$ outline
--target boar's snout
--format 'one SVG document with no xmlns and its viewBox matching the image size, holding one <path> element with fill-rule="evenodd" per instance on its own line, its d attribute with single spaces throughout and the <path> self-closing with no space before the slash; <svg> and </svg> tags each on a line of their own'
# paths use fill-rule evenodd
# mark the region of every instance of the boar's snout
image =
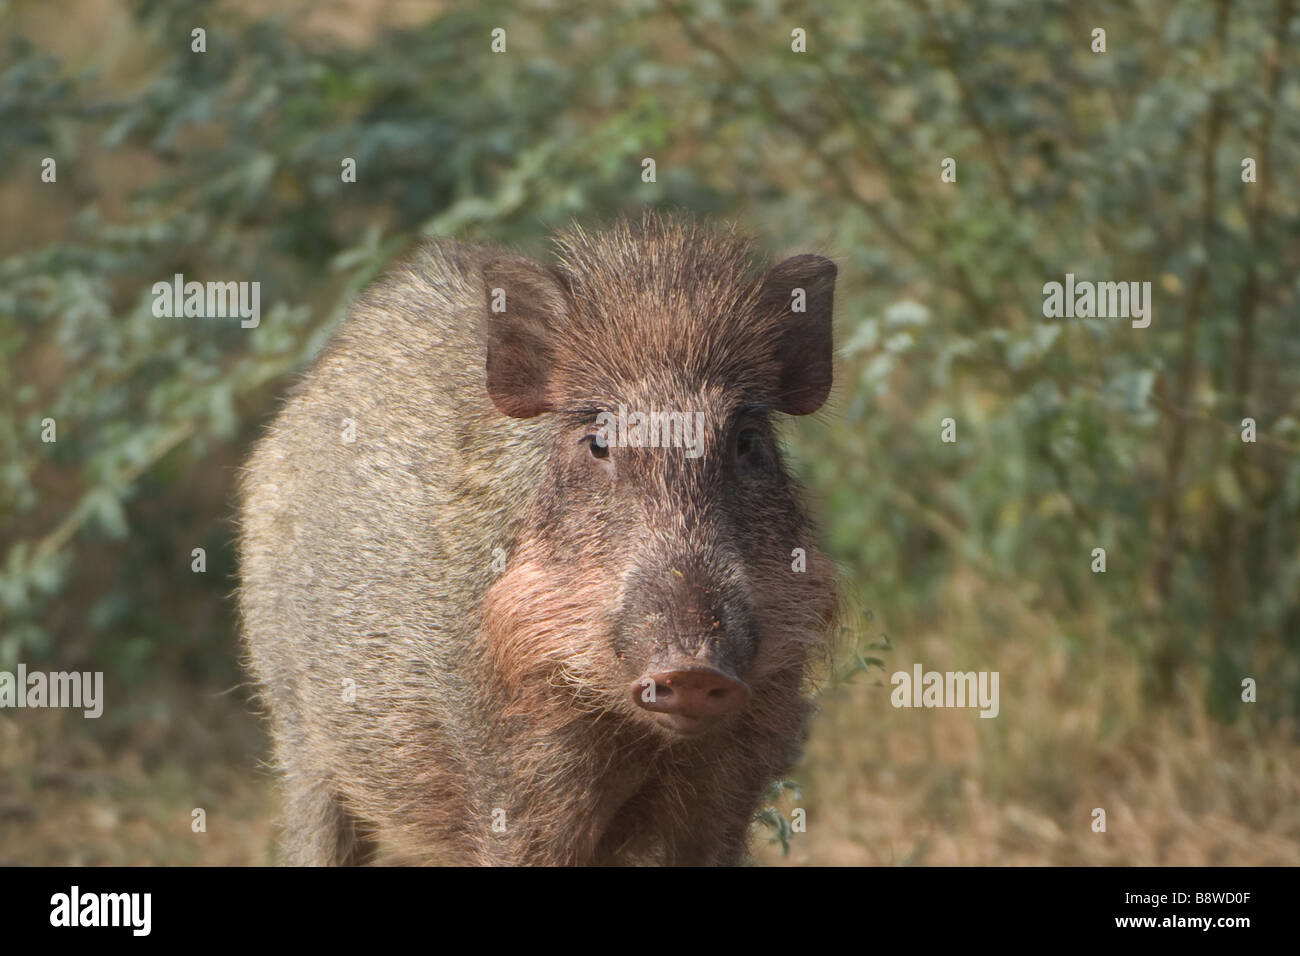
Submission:
<svg viewBox="0 0 1300 956">
<path fill-rule="evenodd" d="M 713 667 L 701 665 L 685 665 L 672 669 L 661 670 L 647 674 L 632 683 L 630 692 L 635 703 L 643 709 L 660 716 L 660 721 L 679 731 L 690 732 L 703 729 L 716 720 L 743 707 L 750 697 L 750 690 L 744 682 Z"/>
</svg>

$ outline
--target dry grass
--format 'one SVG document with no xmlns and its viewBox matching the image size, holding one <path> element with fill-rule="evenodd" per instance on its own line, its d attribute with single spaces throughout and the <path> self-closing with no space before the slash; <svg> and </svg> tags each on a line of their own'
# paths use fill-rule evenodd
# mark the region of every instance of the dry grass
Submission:
<svg viewBox="0 0 1300 956">
<path fill-rule="evenodd" d="M 1100 636 L 1083 652 L 1053 637 L 1053 625 L 1015 611 L 1012 600 L 980 591 L 981 607 L 963 599 L 945 632 L 898 643 L 886 662 L 891 672 L 919 661 L 928 669 L 998 669 L 1001 715 L 984 720 L 973 710 L 894 709 L 887 678 L 875 670 L 827 691 L 804 764 L 794 774 L 804 796 L 782 802 L 787 814 L 796 804 L 807 810 L 808 832 L 794 835 L 788 858 L 761 836 L 754 847 L 761 863 L 792 865 L 1300 865 L 1300 750 L 1287 726 L 1255 731 L 1247 715 L 1231 728 L 1206 720 L 1193 687 L 1178 709 L 1152 714 L 1141 702 L 1139 667 L 1116 639 Z M 129 737 L 98 744 L 80 718 L 59 712 L 11 711 L 0 717 L 0 864 L 262 864 L 270 861 L 274 791 L 262 765 L 262 733 L 237 697 L 186 696 L 158 708 L 171 717 L 133 719 Z M 979 628 L 991 601 L 1017 626 L 1010 632 Z M 190 831 L 191 810 L 198 805 L 207 811 L 207 833 Z M 1107 833 L 1091 831 L 1093 808 L 1107 810 Z"/>
<path fill-rule="evenodd" d="M 927 670 L 999 670 L 1001 715 L 983 720 L 976 710 L 894 709 L 888 677 L 875 670 L 827 693 L 804 763 L 792 776 L 802 785 L 808 832 L 794 835 L 789 856 L 783 862 L 778 846 L 756 846 L 760 862 L 841 865 L 1300 865 L 1300 748 L 1290 727 L 1257 728 L 1249 711 L 1232 727 L 1207 719 L 1198 687 L 1186 686 L 1183 702 L 1164 712 L 1144 705 L 1138 664 L 1117 639 L 1097 633 L 1081 651 L 1055 636 L 1055 625 L 1019 611 L 1009 597 L 966 585 L 954 586 L 958 610 L 943 633 L 897 644 L 886 663 L 890 673 L 921 662 Z M 991 602 L 1014 627 L 991 633 L 986 612 Z M 1106 833 L 1092 832 L 1093 809 L 1106 810 Z M 797 801 L 785 799 L 786 816 Z"/>
<path fill-rule="evenodd" d="M 0 718 L 0 865 L 249 865 L 269 863 L 274 807 L 269 775 L 262 771 L 260 731 L 234 698 L 204 698 L 187 711 L 159 698 L 161 717 L 143 715 L 132 723 L 130 737 L 110 742 L 95 740 L 76 711 L 5 711 Z M 206 811 L 206 832 L 196 833 L 190 828 L 194 808 Z"/>
</svg>

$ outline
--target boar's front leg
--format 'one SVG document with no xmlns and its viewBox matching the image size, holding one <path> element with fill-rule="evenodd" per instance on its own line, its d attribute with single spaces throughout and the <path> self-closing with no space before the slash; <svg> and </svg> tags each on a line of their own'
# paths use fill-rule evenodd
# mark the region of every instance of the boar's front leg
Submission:
<svg viewBox="0 0 1300 956">
<path fill-rule="evenodd" d="M 682 831 L 674 835 L 669 844 L 668 864 L 679 866 L 738 866 L 748 861 L 753 819 L 757 808 L 758 799 L 756 793 L 753 800 L 746 799 L 727 805 L 721 805 L 708 809 L 702 807 L 698 813 L 693 813 Z"/>
<path fill-rule="evenodd" d="M 284 829 L 281 839 L 281 863 L 294 866 L 349 866 L 364 863 L 373 855 L 374 848 L 369 838 L 362 833 L 357 821 L 344 808 L 338 795 L 330 781 L 309 771 L 303 772 L 290 766 L 286 771 L 284 785 Z"/>
<path fill-rule="evenodd" d="M 582 724 L 548 728 L 543 724 L 530 728 L 513 727 L 509 745 L 493 769 L 484 771 L 479 779 L 496 779 L 496 784 L 476 800 L 477 863 L 490 865 L 583 866 L 609 863 L 605 839 L 619 810 L 643 785 L 650 761 L 625 757 L 616 749 L 612 737 Z"/>
</svg>

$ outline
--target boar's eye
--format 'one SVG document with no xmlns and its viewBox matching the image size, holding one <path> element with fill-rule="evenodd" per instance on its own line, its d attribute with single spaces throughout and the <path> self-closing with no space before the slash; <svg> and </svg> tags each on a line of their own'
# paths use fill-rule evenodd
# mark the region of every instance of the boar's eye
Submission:
<svg viewBox="0 0 1300 956">
<path fill-rule="evenodd" d="M 601 460 L 607 459 L 609 455 L 609 451 L 608 447 L 598 436 L 593 434 L 584 437 L 583 442 L 587 443 L 592 457 Z"/>
<path fill-rule="evenodd" d="M 753 428 L 745 428 L 740 431 L 737 437 L 736 448 L 737 459 L 751 458 L 761 451 L 761 437 L 759 431 Z"/>
</svg>

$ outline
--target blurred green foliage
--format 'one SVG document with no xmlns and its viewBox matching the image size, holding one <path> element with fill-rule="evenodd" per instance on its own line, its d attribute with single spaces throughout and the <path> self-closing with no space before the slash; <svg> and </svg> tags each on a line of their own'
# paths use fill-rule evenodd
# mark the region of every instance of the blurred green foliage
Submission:
<svg viewBox="0 0 1300 956">
<path fill-rule="evenodd" d="M 1260 680 L 1260 711 L 1300 716 L 1300 85 L 1298 24 L 1288 0 L 1166 0 L 1088 4 L 894 0 L 808 4 L 649 1 L 629 4 L 451 3 L 429 22 L 350 43 L 310 34 L 293 18 L 197 3 L 133 3 L 133 69 L 107 74 L 95 57 L 59 60 L 13 29 L 0 33 L 0 181 L 11 210 L 45 189 L 45 222 L 6 221 L 0 265 L 0 667 L 43 662 L 105 670 L 119 686 L 159 680 L 239 682 L 235 661 L 231 490 L 236 466 L 283 391 L 335 327 L 352 295 L 419 235 L 452 235 L 515 243 L 539 253 L 548 228 L 662 205 L 740 221 L 774 252 L 822 249 L 841 262 L 836 314 L 842 357 L 834 407 L 815 424 L 788 429 L 835 554 L 873 620 L 864 640 L 941 621 L 944 589 L 960 574 L 1011 592 L 1056 630 L 1007 640 L 1063 640 L 1078 648 L 1098 628 L 1123 637 L 1146 666 L 1155 703 L 1194 676 L 1221 717 L 1237 713 L 1242 676 Z M 189 279 L 261 281 L 262 325 L 154 318 L 149 287 L 179 272 Z M 1088 280 L 1151 281 L 1155 300 L 1151 328 L 1133 329 L 1126 320 L 1044 319 L 1042 286 L 1069 273 Z M 58 159 L 57 184 L 39 181 L 44 156 Z M 207 548 L 207 574 L 189 571 L 193 547 Z M 507 53 L 488 51 L 495 26 L 508 29 Z M 1256 419 L 1261 440 L 1244 445 L 1239 421 Z M 207 53 L 190 52 L 193 26 L 207 28 Z M 1257 160 L 1259 182 L 1241 182 L 1242 157 Z M 957 183 L 939 182 L 943 158 L 957 159 Z M 791 53 L 792 28 L 807 30 L 808 53 Z M 1107 549 L 1107 574 L 1092 573 L 1092 548 Z M 640 181 L 645 156 L 657 159 L 658 183 Z M 57 420 L 57 443 L 40 442 L 43 418 Z M 1093 28 L 1107 29 L 1107 53 L 1091 52 Z M 357 182 L 341 182 L 342 158 L 357 160 Z M 956 420 L 957 443 L 939 441 L 945 417 Z"/>
</svg>

